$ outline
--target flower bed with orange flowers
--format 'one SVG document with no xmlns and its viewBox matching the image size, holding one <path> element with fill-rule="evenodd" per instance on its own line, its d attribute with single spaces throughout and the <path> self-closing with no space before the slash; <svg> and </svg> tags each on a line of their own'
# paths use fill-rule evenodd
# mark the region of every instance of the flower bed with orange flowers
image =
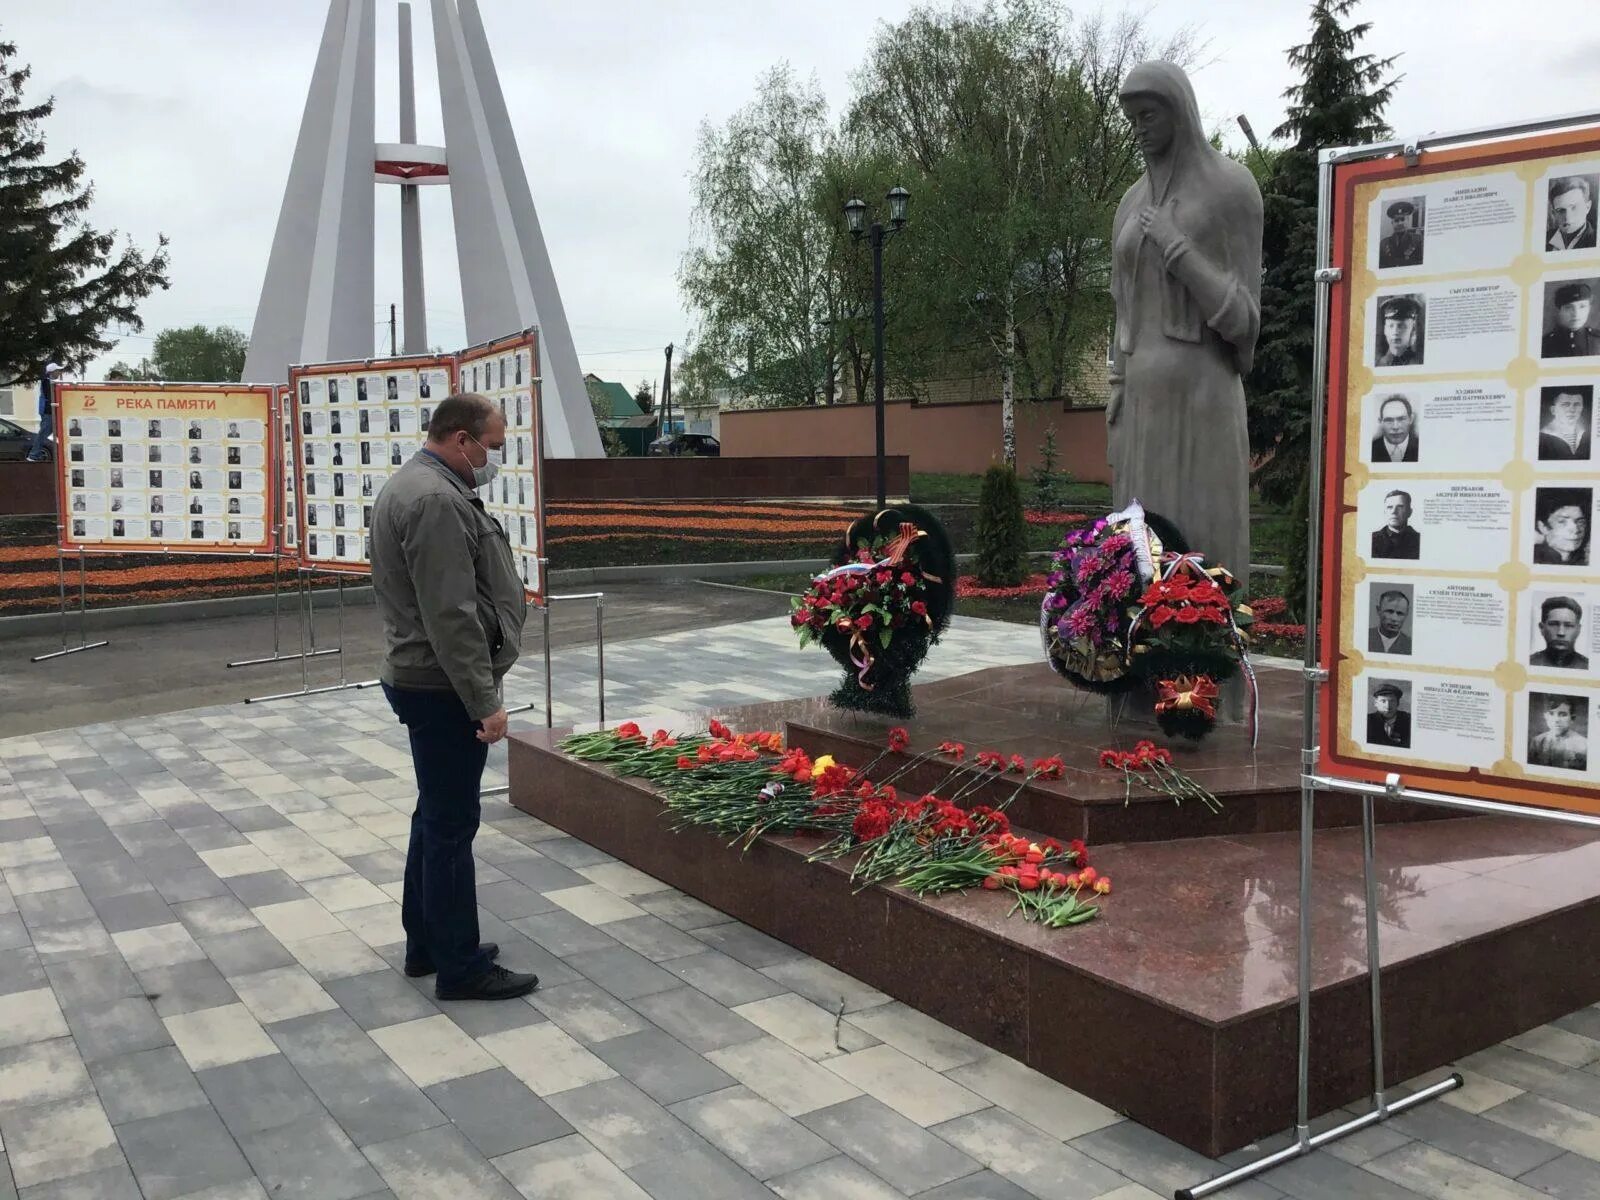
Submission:
<svg viewBox="0 0 1600 1200">
<path fill-rule="evenodd" d="M 832 505 L 685 501 L 664 500 L 641 503 L 614 501 L 569 501 L 550 503 L 545 516 L 548 553 L 553 569 L 611 565 L 640 565 L 662 562 L 723 561 L 827 557 L 837 542 L 840 525 L 861 515 L 861 510 Z"/>
<path fill-rule="evenodd" d="M 1011 911 L 1053 929 L 1080 924 L 1100 914 L 1099 898 L 1111 894 L 1111 880 L 1094 871 L 1084 842 L 1031 841 L 1013 833 L 1004 810 L 1030 780 L 1060 778 L 1065 768 L 1059 756 L 1028 761 L 987 750 L 968 758 L 964 747 L 951 741 L 913 756 L 905 729 L 891 729 L 884 750 L 858 770 L 825 755 L 814 760 L 799 748 L 785 750 L 778 733 L 736 733 L 714 720 L 706 733 L 673 735 L 662 729 L 649 736 L 631 721 L 613 730 L 570 736 L 560 746 L 568 754 L 653 783 L 677 828 L 700 826 L 727 837 L 735 847 L 747 847 L 764 834 L 810 833 L 824 839 L 810 857 L 814 861 L 854 856 L 850 877 L 858 886 L 899 885 L 920 895 L 974 888 L 1004 892 L 1013 900 Z M 914 798 L 899 795 L 894 782 L 929 760 L 947 764 L 947 775 L 933 790 Z M 996 806 L 962 807 L 961 799 L 1007 774 L 1019 778 L 1011 796 Z"/>
</svg>

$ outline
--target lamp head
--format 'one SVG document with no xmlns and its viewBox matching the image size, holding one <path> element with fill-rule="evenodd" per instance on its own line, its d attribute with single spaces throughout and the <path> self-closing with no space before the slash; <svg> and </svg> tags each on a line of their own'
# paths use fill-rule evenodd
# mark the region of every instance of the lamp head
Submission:
<svg viewBox="0 0 1600 1200">
<path fill-rule="evenodd" d="M 896 186 L 887 193 L 886 198 L 888 204 L 891 227 L 897 230 L 905 225 L 909 219 L 908 211 L 910 194 L 905 188 Z"/>
<path fill-rule="evenodd" d="M 859 238 L 866 232 L 866 221 L 867 207 L 860 197 L 849 199 L 844 207 L 847 226 L 852 237 Z"/>
</svg>

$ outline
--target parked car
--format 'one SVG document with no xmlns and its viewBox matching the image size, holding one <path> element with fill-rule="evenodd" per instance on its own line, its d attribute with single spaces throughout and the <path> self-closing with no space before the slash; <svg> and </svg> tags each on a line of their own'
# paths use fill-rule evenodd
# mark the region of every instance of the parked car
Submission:
<svg viewBox="0 0 1600 1200">
<path fill-rule="evenodd" d="M 0 461 L 22 461 L 26 458 L 32 446 L 35 434 L 10 420 L 0 417 Z"/>
<path fill-rule="evenodd" d="M 720 443 L 717 438 L 706 434 L 678 433 L 659 438 L 651 442 L 648 447 L 648 454 L 652 456 L 720 456 Z"/>
</svg>

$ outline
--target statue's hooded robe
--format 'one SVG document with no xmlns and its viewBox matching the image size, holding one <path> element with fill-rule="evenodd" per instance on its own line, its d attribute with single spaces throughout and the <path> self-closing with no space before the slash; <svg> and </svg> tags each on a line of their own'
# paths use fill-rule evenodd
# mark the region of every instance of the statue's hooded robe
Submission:
<svg viewBox="0 0 1600 1200">
<path fill-rule="evenodd" d="M 1192 88 L 1182 69 L 1164 61 L 1136 66 L 1123 85 L 1122 97 L 1155 96 L 1172 112 L 1173 141 L 1123 197 L 1114 219 L 1112 290 L 1117 318 L 1112 387 L 1123 399 L 1109 433 L 1109 460 L 1113 471 L 1115 504 L 1120 508 L 1134 499 L 1175 523 L 1191 549 L 1228 568 L 1249 586 L 1249 450 L 1242 376 L 1250 371 L 1259 324 L 1262 199 L 1250 171 L 1213 149 L 1205 135 Z M 1164 254 L 1145 236 L 1137 217 L 1148 206 L 1164 207 L 1183 236 Z"/>
</svg>

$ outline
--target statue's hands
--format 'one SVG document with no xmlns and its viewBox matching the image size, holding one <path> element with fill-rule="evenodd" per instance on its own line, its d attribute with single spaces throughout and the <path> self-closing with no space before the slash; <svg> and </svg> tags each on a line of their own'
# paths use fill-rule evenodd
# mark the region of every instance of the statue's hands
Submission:
<svg viewBox="0 0 1600 1200">
<path fill-rule="evenodd" d="M 1163 255 L 1168 254 L 1185 236 L 1173 220 L 1169 206 L 1146 206 L 1139 214 L 1138 218 L 1143 233 Z"/>
<path fill-rule="evenodd" d="M 1113 384 L 1106 411 L 1107 426 L 1115 426 L 1119 420 L 1124 401 L 1123 390 L 1119 384 Z"/>
</svg>

